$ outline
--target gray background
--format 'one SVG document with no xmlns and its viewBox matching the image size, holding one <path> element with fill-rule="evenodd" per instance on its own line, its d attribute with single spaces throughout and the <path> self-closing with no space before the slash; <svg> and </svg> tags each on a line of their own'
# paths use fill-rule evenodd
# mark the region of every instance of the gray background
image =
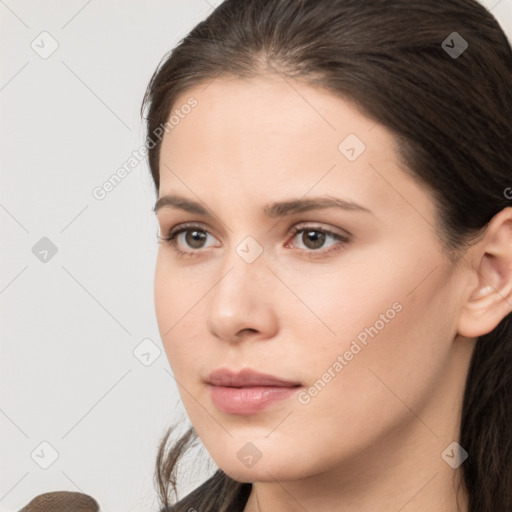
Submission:
<svg viewBox="0 0 512 512">
<path fill-rule="evenodd" d="M 138 111 L 149 78 L 162 57 L 199 21 L 208 15 L 221 0 L 139 1 L 103 0 L 34 1 L 0 0 L 1 75 L 0 80 L 2 169 L 0 191 L 0 218 L 2 233 L 0 296 L 2 316 L 0 429 L 2 433 L 0 475 L 0 512 L 15 512 L 38 494 L 55 490 L 81 491 L 95 496 L 104 511 L 157 511 L 153 474 L 158 440 L 168 425 L 181 419 L 183 432 L 189 425 L 158 334 L 153 302 L 153 276 L 157 245 L 157 224 L 152 209 L 156 197 L 145 160 L 140 163 L 102 200 L 95 198 L 92 191 L 110 178 L 143 144 L 144 129 Z M 200 446 L 187 460 L 194 471 L 181 490 L 185 494 L 216 468 Z M 482 2 L 495 16 L 512 39 L 512 0 L 491 0 Z"/>
</svg>

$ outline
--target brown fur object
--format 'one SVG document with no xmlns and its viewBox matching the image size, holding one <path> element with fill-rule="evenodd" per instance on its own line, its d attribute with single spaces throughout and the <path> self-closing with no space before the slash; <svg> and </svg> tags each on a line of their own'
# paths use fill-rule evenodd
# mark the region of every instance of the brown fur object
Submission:
<svg viewBox="0 0 512 512">
<path fill-rule="evenodd" d="M 89 495 L 77 492 L 60 491 L 56 491 L 38 495 L 18 512 L 99 512 L 100 508 L 96 500 Z"/>
</svg>

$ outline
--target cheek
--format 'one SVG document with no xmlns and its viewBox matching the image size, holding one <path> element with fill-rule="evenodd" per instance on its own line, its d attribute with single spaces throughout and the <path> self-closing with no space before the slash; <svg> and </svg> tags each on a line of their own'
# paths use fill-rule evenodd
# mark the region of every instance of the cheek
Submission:
<svg viewBox="0 0 512 512">
<path fill-rule="evenodd" d="M 156 318 L 163 346 L 172 371 L 177 380 L 185 385 L 187 389 L 192 389 L 193 381 L 198 379 L 198 372 L 202 367 L 208 337 L 206 331 L 205 315 L 206 295 L 211 286 L 208 280 L 197 277 L 197 271 L 193 279 L 190 273 L 183 271 L 168 262 L 169 258 L 162 249 L 157 258 L 154 283 L 154 297 Z M 184 402 L 188 399 L 185 392 Z"/>
<path fill-rule="evenodd" d="M 427 275 L 435 263 L 434 259 L 421 263 L 418 257 L 409 270 L 390 258 L 384 266 L 367 264 L 368 271 L 347 273 L 342 270 L 331 278 L 315 281 L 310 274 L 309 283 L 317 283 L 305 297 L 309 307 L 319 317 L 306 324 L 297 324 L 297 333 L 304 349 L 299 359 L 310 361 L 304 374 L 310 386 L 318 383 L 315 399 L 310 400 L 324 407 L 331 401 L 347 404 L 354 414 L 395 401 L 400 404 L 395 394 L 406 400 L 417 401 L 422 400 L 444 368 L 451 346 L 454 322 L 453 301 L 449 298 L 450 274 L 440 268 L 419 286 L 420 276 Z M 299 317 L 297 309 L 294 314 Z"/>
<path fill-rule="evenodd" d="M 186 362 L 183 358 L 190 352 L 179 349 L 188 346 L 188 337 L 180 340 L 180 330 L 187 319 L 186 311 L 190 309 L 192 303 L 183 296 L 183 291 L 187 289 L 180 280 L 179 273 L 167 263 L 164 249 L 160 249 L 158 254 L 155 271 L 154 286 L 154 294 L 155 312 L 161 339 L 173 373 L 180 370 Z"/>
<path fill-rule="evenodd" d="M 407 417 L 408 411 L 404 403 L 414 411 L 420 411 L 423 405 L 435 388 L 448 359 L 452 341 L 452 329 L 453 319 L 449 312 L 451 307 L 443 290 L 443 281 L 438 279 L 408 295 L 390 287 L 390 292 L 364 306 L 364 319 L 356 310 L 361 304 L 348 305 L 346 320 L 338 320 L 340 335 L 329 360 L 324 360 L 322 365 L 316 364 L 316 378 L 342 356 L 342 369 L 334 380 L 330 391 L 318 400 L 318 405 L 326 405 L 330 402 L 338 404 L 336 413 L 341 421 L 351 418 L 363 419 L 374 411 L 379 411 L 382 422 L 390 424 Z M 357 322 L 351 322 L 350 313 L 353 318 L 357 317 Z"/>
<path fill-rule="evenodd" d="M 157 319 L 162 335 L 173 329 L 169 335 L 179 326 L 182 321 L 186 321 L 186 313 L 193 308 L 195 302 L 200 298 L 195 296 L 200 294 L 200 279 L 195 279 L 190 275 L 189 271 L 184 271 L 172 261 L 172 256 L 169 249 L 165 247 L 161 247 L 158 252 L 154 277 L 154 293 L 155 311 Z M 167 336 L 161 340 L 165 343 Z"/>
<path fill-rule="evenodd" d="M 171 291 L 170 284 L 171 275 L 170 272 L 166 271 L 163 261 L 162 252 L 159 248 L 155 270 L 154 281 L 154 293 L 155 313 L 162 340 L 165 345 L 165 334 L 172 325 L 172 320 L 171 316 L 174 309 L 173 305 L 174 295 Z"/>
<path fill-rule="evenodd" d="M 293 330 L 294 337 L 302 344 L 306 353 L 302 354 L 312 363 L 306 371 L 311 378 L 318 377 L 318 373 L 328 361 L 334 362 L 338 355 L 342 356 L 345 352 L 352 350 L 347 356 L 350 360 L 355 360 L 355 351 L 359 360 L 374 339 L 377 344 L 390 330 L 390 325 L 400 322 L 400 317 L 404 315 L 402 302 L 403 296 L 390 268 L 378 268 L 363 261 L 357 266 L 348 264 L 330 269 L 328 273 L 321 269 L 312 269 L 307 274 L 306 280 L 303 273 L 299 276 L 289 274 L 283 279 L 301 300 L 295 300 L 293 296 L 287 300 L 290 305 L 284 318 L 285 326 Z M 358 342 L 359 348 L 351 342 Z"/>
</svg>

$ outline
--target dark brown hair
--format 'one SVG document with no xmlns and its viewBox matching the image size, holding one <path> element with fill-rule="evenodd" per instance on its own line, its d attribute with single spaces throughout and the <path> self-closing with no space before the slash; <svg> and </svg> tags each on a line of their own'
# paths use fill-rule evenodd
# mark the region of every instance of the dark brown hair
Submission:
<svg viewBox="0 0 512 512">
<path fill-rule="evenodd" d="M 147 88 L 141 111 L 147 121 L 148 160 L 157 193 L 159 189 L 159 142 L 154 144 L 153 133 L 167 121 L 179 95 L 195 85 L 205 84 L 219 76 L 250 77 L 271 72 L 325 88 L 356 105 L 364 114 L 392 131 L 405 169 L 431 192 L 437 209 L 438 233 L 450 257 L 475 240 L 495 214 L 512 203 L 507 190 L 512 184 L 512 49 L 496 18 L 475 0 L 227 0 L 198 25 L 160 63 Z M 512 512 L 512 316 L 508 314 L 493 331 L 479 338 L 470 364 L 463 401 L 459 443 L 469 453 L 461 468 L 469 500 L 469 512 Z M 169 510 L 187 511 L 191 506 L 202 512 L 226 511 L 250 490 L 250 484 L 237 482 L 219 469 L 203 488 L 201 496 L 187 497 Z M 162 504 L 169 508 L 170 493 L 177 494 L 176 477 L 178 460 L 197 437 L 192 427 L 166 452 L 166 445 L 172 430 L 168 429 L 159 446 L 156 476 Z M 454 54 L 464 40 L 468 46 L 460 55 Z"/>
</svg>

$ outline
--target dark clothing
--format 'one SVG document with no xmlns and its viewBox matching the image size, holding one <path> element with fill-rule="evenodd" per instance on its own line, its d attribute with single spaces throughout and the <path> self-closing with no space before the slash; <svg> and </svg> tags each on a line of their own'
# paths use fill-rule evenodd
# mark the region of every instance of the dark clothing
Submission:
<svg viewBox="0 0 512 512">
<path fill-rule="evenodd" d="M 206 506 L 213 507 L 211 510 L 218 511 L 226 499 L 225 495 L 221 491 L 222 485 L 225 475 L 220 469 L 215 474 L 174 505 L 167 509 L 163 508 L 158 512 L 200 512 L 204 510 Z M 227 512 L 243 512 L 249 498 L 252 488 L 252 483 L 242 483 L 236 496 L 232 500 Z M 206 495 L 212 496 L 207 500 Z"/>
</svg>

